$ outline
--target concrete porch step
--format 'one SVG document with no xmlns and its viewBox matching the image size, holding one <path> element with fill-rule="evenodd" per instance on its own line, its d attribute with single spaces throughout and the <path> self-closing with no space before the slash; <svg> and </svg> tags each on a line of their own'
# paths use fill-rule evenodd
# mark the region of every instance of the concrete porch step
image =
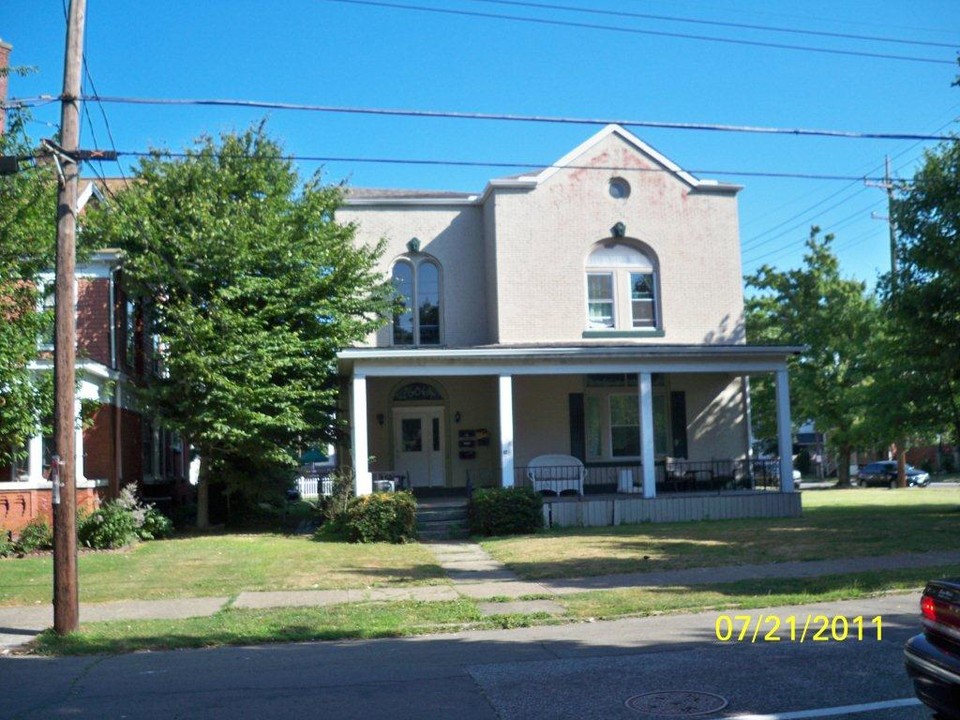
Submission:
<svg viewBox="0 0 960 720">
<path fill-rule="evenodd" d="M 439 500 L 433 499 L 419 502 L 417 509 L 417 527 L 420 538 L 424 540 L 438 540 L 468 537 L 467 512 L 467 504 L 465 499 L 459 498 L 444 498 Z"/>
<path fill-rule="evenodd" d="M 418 522 L 417 527 L 419 536 L 423 539 L 436 539 L 459 538 L 467 537 L 469 534 L 465 520 L 454 519 L 452 520 L 442 520 L 430 522 Z"/>
<path fill-rule="evenodd" d="M 466 506 L 460 507 L 418 508 L 416 515 L 418 523 L 427 523 L 447 521 L 452 520 L 465 521 L 468 515 Z"/>
</svg>

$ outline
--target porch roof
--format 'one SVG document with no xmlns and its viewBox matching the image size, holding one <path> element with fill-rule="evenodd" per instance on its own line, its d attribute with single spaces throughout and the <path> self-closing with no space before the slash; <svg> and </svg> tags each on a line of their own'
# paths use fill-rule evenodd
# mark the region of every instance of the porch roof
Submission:
<svg viewBox="0 0 960 720">
<path fill-rule="evenodd" d="M 785 368 L 788 357 L 803 350 L 797 346 L 746 345 L 532 344 L 434 348 L 362 347 L 345 349 L 338 353 L 339 371 L 344 376 L 356 375 L 394 377 L 415 374 L 440 376 L 623 373 L 654 372 L 723 372 L 739 374 L 777 371 Z"/>
</svg>

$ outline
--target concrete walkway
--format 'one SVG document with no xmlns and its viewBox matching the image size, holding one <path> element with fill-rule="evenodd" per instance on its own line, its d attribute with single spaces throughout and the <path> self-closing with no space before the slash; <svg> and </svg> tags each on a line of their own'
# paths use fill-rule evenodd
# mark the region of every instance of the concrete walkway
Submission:
<svg viewBox="0 0 960 720">
<path fill-rule="evenodd" d="M 689 586 L 769 578 L 795 578 L 960 564 L 960 550 L 832 560 L 702 568 L 532 582 L 522 580 L 487 554 L 479 545 L 466 541 L 428 543 L 452 583 L 447 585 L 339 590 L 255 592 L 241 592 L 232 604 L 227 596 L 148 601 L 138 600 L 93 604 L 81 603 L 80 614 L 82 622 L 135 619 L 175 619 L 212 615 L 224 608 L 316 607 L 346 603 L 411 600 L 424 602 L 452 600 L 462 597 L 477 599 L 517 600 L 526 596 L 550 597 L 588 591 L 651 587 Z M 52 608 L 46 604 L 23 607 L 0 607 L 0 654 L 30 641 L 52 622 Z M 539 612 L 562 613 L 562 606 L 543 599 L 532 601 L 481 603 L 481 610 L 488 614 Z"/>
</svg>

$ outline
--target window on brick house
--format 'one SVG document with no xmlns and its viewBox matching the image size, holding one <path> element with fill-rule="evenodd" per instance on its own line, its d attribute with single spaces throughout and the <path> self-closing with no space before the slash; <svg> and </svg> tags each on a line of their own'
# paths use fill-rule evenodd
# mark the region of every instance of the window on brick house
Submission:
<svg viewBox="0 0 960 720">
<path fill-rule="evenodd" d="M 600 246 L 589 255 L 586 264 L 587 294 L 587 330 L 655 331 L 660 328 L 657 266 L 654 259 L 635 246 L 625 243 L 613 243 Z"/>
<path fill-rule="evenodd" d="M 402 304 L 402 310 L 393 316 L 393 345 L 439 345 L 441 341 L 441 276 L 439 264 L 432 259 L 413 256 L 401 258 L 393 266 L 392 279 L 398 296 Z"/>
<path fill-rule="evenodd" d="M 127 367 L 131 369 L 135 368 L 136 358 L 137 316 L 136 309 L 136 305 L 132 300 L 127 300 L 124 306 L 125 353 L 125 362 Z"/>
</svg>

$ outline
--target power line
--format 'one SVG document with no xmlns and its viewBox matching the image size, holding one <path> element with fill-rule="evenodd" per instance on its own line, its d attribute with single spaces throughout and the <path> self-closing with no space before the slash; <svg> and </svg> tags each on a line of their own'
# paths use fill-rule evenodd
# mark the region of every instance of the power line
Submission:
<svg viewBox="0 0 960 720">
<path fill-rule="evenodd" d="M 526 169 L 533 175 L 551 168 L 613 172 L 665 173 L 674 174 L 678 171 L 667 168 L 638 168 L 619 165 L 581 165 L 546 163 L 433 159 L 369 157 L 290 154 L 285 155 L 246 157 L 250 160 L 268 161 L 281 159 L 302 162 L 404 165 L 495 168 L 508 169 Z M 849 181 L 858 182 L 883 179 L 862 176 L 766 171 L 716 169 L 685 169 L 681 171 L 697 175 L 721 175 L 751 177 L 781 178 L 824 181 Z M 130 150 L 116 150 L 117 157 L 158 157 L 181 158 L 193 157 L 194 153 L 163 150 L 156 149 L 144 151 Z"/>
<path fill-rule="evenodd" d="M 954 135 L 907 133 L 888 133 L 802 128 L 786 128 L 699 123 L 684 123 L 628 119 L 588 118 L 429 110 L 320 105 L 269 101 L 208 98 L 150 98 L 144 97 L 84 95 L 79 100 L 119 104 L 168 106 L 231 107 L 329 113 L 426 118 L 602 126 L 612 124 L 626 127 L 781 135 L 851 139 L 943 141 L 958 140 Z M 26 107 L 50 101 L 50 96 L 13 99 L 5 104 L 5 108 Z"/>
<path fill-rule="evenodd" d="M 490 4 L 526 7 L 574 12 L 605 16 L 624 17 L 682 23 L 764 31 L 769 32 L 824 37 L 839 39 L 849 39 L 943 48 L 956 49 L 957 44 L 877 36 L 810 30 L 702 19 L 623 11 L 604 10 L 544 3 L 526 2 L 519 0 L 471 0 L 475 2 Z"/>
<path fill-rule="evenodd" d="M 644 30 L 635 28 L 539 18 L 443 8 L 437 8 L 372 0 L 322 0 L 328 2 L 414 11 L 459 16 L 484 18 L 553 26 L 588 29 L 630 34 L 712 42 L 828 54 L 925 63 L 954 65 L 955 61 L 929 58 L 816 47 L 778 43 L 696 35 L 664 31 Z"/>
<path fill-rule="evenodd" d="M 756 266 L 760 260 L 773 256 L 779 257 L 793 250 L 793 246 L 800 242 L 806 242 L 806 237 L 804 239 L 790 242 L 785 245 L 762 254 L 754 256 L 751 260 L 744 259 L 744 265 Z M 842 224 L 857 218 L 878 205 L 880 201 L 874 201 L 871 204 L 859 209 L 853 213 L 833 223 L 830 227 L 834 231 L 839 228 Z"/>
<path fill-rule="evenodd" d="M 847 186 L 780 222 L 764 231 L 754 235 L 743 243 L 742 249 L 746 251 L 754 250 L 810 222 L 809 218 L 766 240 L 759 241 L 764 236 L 769 234 L 802 217 L 807 216 L 818 207 L 857 186 L 862 184 L 858 181 L 854 181 Z M 859 190 L 826 209 L 830 210 L 851 200 L 865 191 L 867 187 L 861 186 Z M 895 159 L 906 155 L 922 143 L 916 142 L 905 148 L 893 156 Z M 938 127 L 934 132 L 938 133 L 956 122 L 956 118 L 952 118 L 945 123 Z M 866 174 L 879 172 L 885 166 L 881 165 L 870 168 Z M 900 171 L 917 160 L 913 159 L 899 168 Z"/>
</svg>

